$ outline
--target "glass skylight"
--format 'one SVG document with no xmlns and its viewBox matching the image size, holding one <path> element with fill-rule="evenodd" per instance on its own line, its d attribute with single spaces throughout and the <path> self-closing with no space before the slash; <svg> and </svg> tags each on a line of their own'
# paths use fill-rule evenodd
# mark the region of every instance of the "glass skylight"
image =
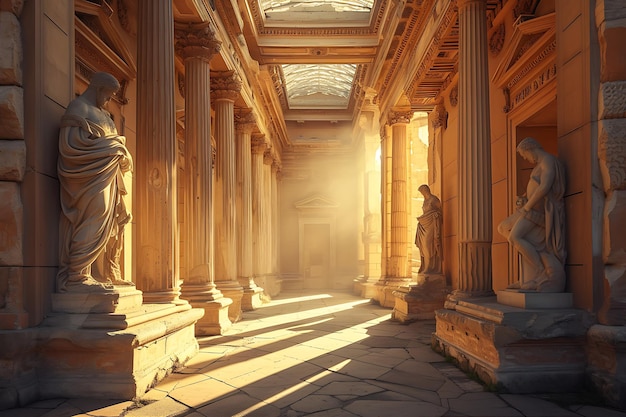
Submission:
<svg viewBox="0 0 626 417">
<path fill-rule="evenodd" d="M 288 103 L 290 108 L 347 108 L 356 71 L 356 65 L 352 64 L 288 64 L 282 66 Z"/>
<path fill-rule="evenodd" d="M 299 11 L 306 12 L 316 8 L 328 11 L 341 12 L 351 11 L 364 12 L 370 12 L 373 5 L 373 0 L 299 0 L 259 0 L 260 8 L 266 13 L 290 12 Z"/>
</svg>

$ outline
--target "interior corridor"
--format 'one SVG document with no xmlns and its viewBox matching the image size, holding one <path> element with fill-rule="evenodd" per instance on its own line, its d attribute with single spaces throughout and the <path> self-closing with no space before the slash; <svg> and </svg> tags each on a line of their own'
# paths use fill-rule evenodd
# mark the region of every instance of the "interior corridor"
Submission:
<svg viewBox="0 0 626 417">
<path fill-rule="evenodd" d="M 160 416 L 223 417 L 233 416 L 286 417 L 306 416 L 325 417 L 389 417 L 531 416 L 540 417 L 625 417 L 625 413 L 590 405 L 588 398 L 562 395 L 548 400 L 539 396 L 500 394 L 490 392 L 430 349 L 430 340 L 436 322 L 429 320 L 402 325 L 389 320 L 391 311 L 349 293 L 306 290 L 285 292 L 256 310 L 243 313 L 245 319 L 235 324 L 225 335 L 200 338 L 200 353 L 184 367 L 168 377 L 137 401 L 113 401 L 80 399 L 39 401 L 25 408 L 0 411 L 0 417 L 34 417 L 99 416 L 156 417 Z M 588 404 L 576 404 L 575 398 Z"/>
</svg>

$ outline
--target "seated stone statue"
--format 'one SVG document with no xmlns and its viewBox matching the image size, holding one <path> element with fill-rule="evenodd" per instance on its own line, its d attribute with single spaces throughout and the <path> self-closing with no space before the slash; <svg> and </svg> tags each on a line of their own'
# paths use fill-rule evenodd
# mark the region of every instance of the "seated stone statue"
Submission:
<svg viewBox="0 0 626 417">
<path fill-rule="evenodd" d="M 421 265 L 417 274 L 443 274 L 442 263 L 443 254 L 441 237 L 443 217 L 441 203 L 438 197 L 434 196 L 431 192 L 429 186 L 424 184 L 417 189 L 423 195 L 424 199 L 422 208 L 423 212 L 422 216 L 417 217 L 418 223 L 415 240 L 416 245 L 420 251 Z"/>
<path fill-rule="evenodd" d="M 516 211 L 498 225 L 498 230 L 521 256 L 521 264 L 520 281 L 511 285 L 509 288 L 540 292 L 564 292 L 566 280 L 564 266 L 566 255 L 564 235 L 564 206 L 563 197 L 565 190 L 564 170 L 560 161 L 553 155 L 545 151 L 534 138 L 527 137 L 518 144 L 517 151 L 523 158 L 535 165 L 531 173 L 525 196 L 518 199 Z"/>
<path fill-rule="evenodd" d="M 57 278 L 57 292 L 84 292 L 113 290 L 113 284 L 133 285 L 128 281 L 124 281 L 121 274 L 119 263 L 124 227 L 132 218 L 125 205 L 123 197 L 126 193 L 122 175 L 132 169 L 132 158 L 125 145 L 125 137 L 118 135 L 115 124 L 105 106 L 121 86 L 112 75 L 105 73 L 95 73 L 85 92 L 70 103 L 62 119 L 59 140 L 58 174 L 60 183 L 61 212 L 59 230 L 60 234 L 59 267 Z"/>
</svg>

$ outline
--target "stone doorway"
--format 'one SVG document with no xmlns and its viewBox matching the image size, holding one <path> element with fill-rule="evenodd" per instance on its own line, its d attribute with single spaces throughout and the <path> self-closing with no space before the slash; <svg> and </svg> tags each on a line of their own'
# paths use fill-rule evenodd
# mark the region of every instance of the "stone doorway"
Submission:
<svg viewBox="0 0 626 417">
<path fill-rule="evenodd" d="M 303 246 L 304 276 L 304 288 L 309 289 L 321 289 L 330 287 L 331 266 L 330 263 L 330 224 L 326 223 L 318 224 L 304 224 Z"/>
</svg>

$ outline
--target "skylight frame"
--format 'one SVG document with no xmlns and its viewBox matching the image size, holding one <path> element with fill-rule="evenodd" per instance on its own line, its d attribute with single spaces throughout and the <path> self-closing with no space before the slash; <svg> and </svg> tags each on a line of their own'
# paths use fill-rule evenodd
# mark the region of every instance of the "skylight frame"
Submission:
<svg viewBox="0 0 626 417">
<path fill-rule="evenodd" d="M 284 86 L 288 107 L 292 109 L 348 109 L 357 69 L 357 64 L 282 64 L 281 69 L 283 74 Z"/>
</svg>

